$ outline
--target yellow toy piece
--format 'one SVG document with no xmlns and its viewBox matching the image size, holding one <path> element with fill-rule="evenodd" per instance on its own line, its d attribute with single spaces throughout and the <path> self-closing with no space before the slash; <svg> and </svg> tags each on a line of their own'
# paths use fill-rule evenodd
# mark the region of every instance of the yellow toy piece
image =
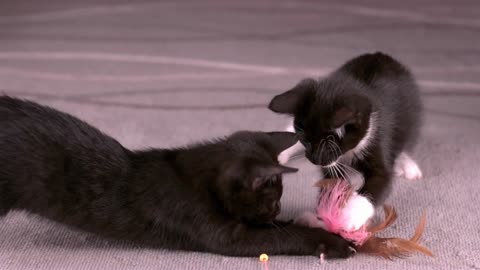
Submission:
<svg viewBox="0 0 480 270">
<path fill-rule="evenodd" d="M 262 262 L 267 262 L 269 258 L 267 254 L 264 253 L 259 256 L 259 260 Z"/>
</svg>

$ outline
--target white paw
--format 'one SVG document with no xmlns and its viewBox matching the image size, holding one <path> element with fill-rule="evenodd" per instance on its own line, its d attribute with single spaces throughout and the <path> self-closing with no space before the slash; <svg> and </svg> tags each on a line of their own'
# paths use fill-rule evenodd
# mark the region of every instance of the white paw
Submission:
<svg viewBox="0 0 480 270">
<path fill-rule="evenodd" d="M 283 151 L 278 155 L 277 159 L 280 164 L 285 164 L 289 161 L 292 156 L 295 157 L 302 156 L 304 155 L 300 152 L 304 149 L 302 144 L 299 142 L 298 142 L 289 148 Z"/>
<path fill-rule="evenodd" d="M 354 231 L 360 229 L 364 225 L 374 216 L 375 210 L 374 205 L 365 197 L 354 192 L 349 199 L 346 204 L 342 212 L 342 217 L 346 220 L 344 230 L 349 231 Z"/>
<path fill-rule="evenodd" d="M 291 155 L 292 154 L 288 153 L 288 149 L 284 151 L 278 156 L 278 162 L 281 164 L 286 164 L 288 161 Z"/>
<path fill-rule="evenodd" d="M 324 222 L 317 218 L 318 217 L 314 214 L 316 213 L 306 211 L 301 214 L 296 218 L 295 217 L 294 223 L 298 225 L 315 228 L 321 228 L 326 229 Z"/>
<path fill-rule="evenodd" d="M 414 160 L 410 158 L 407 154 L 403 152 L 398 157 L 395 162 L 394 171 L 394 172 L 397 176 L 401 176 L 409 180 L 417 180 L 422 178 L 423 176 L 422 172 Z"/>
</svg>

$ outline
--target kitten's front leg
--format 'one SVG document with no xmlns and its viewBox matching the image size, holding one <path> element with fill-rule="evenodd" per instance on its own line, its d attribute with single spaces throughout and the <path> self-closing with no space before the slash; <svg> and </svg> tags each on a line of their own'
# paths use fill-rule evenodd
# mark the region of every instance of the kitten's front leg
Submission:
<svg viewBox="0 0 480 270">
<path fill-rule="evenodd" d="M 289 223 L 276 222 L 276 224 L 268 227 L 254 227 L 243 224 L 239 224 L 234 227 L 230 235 L 225 235 L 226 239 L 217 239 L 219 242 L 212 242 L 208 244 L 210 251 L 230 256 L 257 256 L 262 253 L 283 255 L 312 255 L 319 256 L 322 252 L 328 258 L 345 258 L 353 255 L 354 251 L 347 241 L 320 228 L 309 228 Z"/>
<path fill-rule="evenodd" d="M 178 249 L 206 252 L 231 256 L 257 256 L 262 253 L 274 255 L 302 255 L 319 256 L 322 252 L 328 258 L 346 258 L 354 254 L 349 242 L 338 236 L 319 228 L 310 228 L 286 222 L 277 221 L 273 223 L 260 226 L 249 225 L 245 223 L 227 218 L 199 205 L 194 211 L 173 213 L 174 208 L 165 210 L 162 216 L 169 216 L 168 220 L 163 219 L 159 225 L 152 227 L 148 230 L 132 230 L 136 232 L 143 231 L 134 237 L 137 241 L 149 243 L 156 246 Z"/>
<path fill-rule="evenodd" d="M 362 172 L 365 179 L 364 186 L 360 189 L 360 193 L 370 198 L 373 203 L 377 206 L 382 205 L 385 200 L 390 192 L 392 177 L 391 168 L 380 158 L 376 158 L 375 156 L 371 156 L 359 161 L 356 165 L 357 169 Z"/>
</svg>

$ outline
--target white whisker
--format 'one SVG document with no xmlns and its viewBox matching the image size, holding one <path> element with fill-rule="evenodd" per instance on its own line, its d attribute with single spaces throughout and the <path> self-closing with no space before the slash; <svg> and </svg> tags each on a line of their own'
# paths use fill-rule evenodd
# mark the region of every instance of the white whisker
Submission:
<svg viewBox="0 0 480 270">
<path fill-rule="evenodd" d="M 325 146 L 325 141 L 323 140 L 322 139 L 317 147 L 317 151 L 319 147 L 320 148 L 320 152 L 316 154 L 322 155 L 324 146 Z M 321 149 L 320 147 L 321 145 Z"/>
<path fill-rule="evenodd" d="M 338 169 L 344 173 L 344 179 L 348 181 L 349 182 L 350 182 L 350 178 L 351 178 L 349 173 L 347 171 L 342 165 L 343 164 L 337 163 Z"/>
<path fill-rule="evenodd" d="M 338 170 L 339 175 L 344 179 L 348 181 L 348 178 L 347 180 L 344 174 L 343 174 L 339 166 L 338 167 L 338 163 L 335 167 L 334 165 L 334 168 L 337 172 Z"/>
<path fill-rule="evenodd" d="M 354 154 L 354 156 L 358 159 L 362 159 L 367 155 L 368 155 L 372 141 L 374 140 L 377 132 L 377 125 L 378 117 L 377 112 L 372 112 L 370 116 L 369 122 L 369 126 L 367 130 L 366 134 L 357 145 L 352 150 Z"/>
<path fill-rule="evenodd" d="M 364 185 L 365 181 L 363 174 L 354 168 L 350 166 L 344 164 L 340 162 L 337 164 L 344 169 L 343 170 L 346 172 L 349 172 L 349 183 L 357 190 L 359 190 Z"/>
<path fill-rule="evenodd" d="M 341 156 L 341 151 L 337 144 L 334 142 L 330 140 L 326 141 L 328 142 L 330 146 L 332 146 L 331 148 L 335 153 L 337 156 L 337 158 Z"/>
<path fill-rule="evenodd" d="M 337 169 L 336 165 L 331 167 L 335 174 L 335 178 L 340 179 L 341 177 Z"/>
<path fill-rule="evenodd" d="M 338 162 L 343 168 L 350 171 L 350 172 L 360 174 L 360 172 L 352 167 L 347 165 L 340 162 Z"/>
</svg>

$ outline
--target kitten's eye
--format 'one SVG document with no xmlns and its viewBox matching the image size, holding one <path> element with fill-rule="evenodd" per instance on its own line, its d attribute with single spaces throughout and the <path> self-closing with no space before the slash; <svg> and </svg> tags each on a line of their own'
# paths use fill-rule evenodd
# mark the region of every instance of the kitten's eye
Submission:
<svg viewBox="0 0 480 270">
<path fill-rule="evenodd" d="M 358 129 L 356 125 L 354 124 L 346 124 L 344 127 L 346 132 L 348 133 L 349 132 L 353 132 L 357 130 Z"/>
<path fill-rule="evenodd" d="M 271 187 L 276 185 L 280 180 L 280 176 L 278 175 L 271 175 L 273 176 L 268 176 L 266 179 L 266 186 Z"/>
<path fill-rule="evenodd" d="M 272 186 L 276 183 L 277 179 L 275 175 L 271 175 L 273 176 L 269 176 L 267 182 L 267 186 Z"/>
</svg>

